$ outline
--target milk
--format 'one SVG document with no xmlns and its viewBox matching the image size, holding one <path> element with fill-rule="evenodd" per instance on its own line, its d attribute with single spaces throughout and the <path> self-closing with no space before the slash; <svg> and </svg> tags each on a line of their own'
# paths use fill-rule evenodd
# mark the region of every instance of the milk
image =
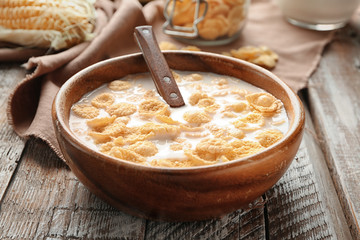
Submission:
<svg viewBox="0 0 360 240">
<path fill-rule="evenodd" d="M 284 16 L 292 23 L 299 26 L 312 29 L 319 30 L 330 30 L 338 28 L 344 26 L 348 22 L 358 6 L 360 1 L 358 0 L 276 0 Z"/>
<path fill-rule="evenodd" d="M 220 128 L 226 128 L 231 132 L 237 131 L 232 123 L 238 118 L 244 117 L 250 112 L 248 111 L 237 113 L 237 118 L 224 117 L 223 112 L 227 105 L 241 101 L 246 101 L 245 99 L 239 100 L 239 96 L 231 91 L 243 89 L 249 93 L 262 92 L 266 91 L 246 82 L 233 77 L 220 75 L 212 73 L 201 73 L 203 79 L 200 81 L 182 81 L 177 83 L 186 104 L 178 108 L 172 108 L 170 117 L 182 124 L 188 124 L 182 117 L 187 111 L 202 110 L 197 106 L 193 106 L 189 103 L 189 99 L 192 94 L 198 91 L 196 86 L 201 86 L 202 91 L 213 97 L 220 106 L 218 110 L 211 114 L 213 120 L 208 124 L 213 124 Z M 122 102 L 135 104 L 137 105 L 144 100 L 144 94 L 149 90 L 153 91 L 156 98 L 161 101 L 164 101 L 160 95 L 154 91 L 155 86 L 149 73 L 143 74 L 130 75 L 124 79 L 131 82 L 133 87 L 125 91 L 116 91 L 110 90 L 105 83 L 98 88 L 84 95 L 77 104 L 89 104 L 94 97 L 102 93 L 111 93 L 116 95 L 114 104 Z M 253 131 L 247 132 L 242 140 L 257 141 L 255 135 L 265 129 L 277 129 L 285 135 L 289 127 L 289 122 L 285 108 L 282 106 L 276 114 L 265 118 L 265 125 L 260 129 Z M 70 114 L 69 124 L 71 129 L 78 138 L 89 147 L 97 151 L 101 149 L 101 145 L 95 143 L 88 134 L 91 130 L 86 123 L 89 120 L 76 116 L 72 110 Z M 175 142 L 170 137 L 164 136 L 164 138 L 148 139 L 157 145 L 158 153 L 155 155 L 147 158 L 148 163 L 155 159 L 163 159 L 178 160 L 187 159 L 183 151 L 172 151 L 169 146 Z M 145 119 L 137 112 L 130 116 L 130 121 L 125 125 L 129 128 L 143 125 L 148 122 L 154 122 L 157 120 L 151 119 Z M 178 137 L 187 140 L 181 144 L 188 144 L 192 151 L 200 141 L 204 139 L 200 137 L 188 137 L 186 131 L 180 133 Z M 224 89 L 219 88 L 214 82 L 220 79 L 224 79 L 228 82 L 228 86 Z M 206 138 L 213 138 L 211 131 L 204 126 L 201 132 Z M 97 118 L 111 117 L 104 109 L 100 109 L 99 114 Z M 188 76 L 194 72 L 178 71 L 176 72 L 182 76 Z M 220 95 L 223 91 L 227 95 Z"/>
</svg>

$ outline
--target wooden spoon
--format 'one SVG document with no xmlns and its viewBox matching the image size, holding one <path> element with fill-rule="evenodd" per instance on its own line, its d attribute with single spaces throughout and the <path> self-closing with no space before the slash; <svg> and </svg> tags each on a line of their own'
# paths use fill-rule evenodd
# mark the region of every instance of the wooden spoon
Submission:
<svg viewBox="0 0 360 240">
<path fill-rule="evenodd" d="M 168 104 L 172 107 L 179 107 L 185 105 L 184 101 L 178 87 L 176 82 L 162 53 L 159 47 L 151 26 L 140 26 L 135 28 L 134 35 L 141 50 L 154 82 L 158 92 Z"/>
</svg>

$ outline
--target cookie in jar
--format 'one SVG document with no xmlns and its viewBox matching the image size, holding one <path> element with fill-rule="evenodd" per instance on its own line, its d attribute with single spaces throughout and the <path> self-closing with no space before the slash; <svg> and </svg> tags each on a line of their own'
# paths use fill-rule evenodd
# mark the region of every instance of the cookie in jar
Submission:
<svg viewBox="0 0 360 240">
<path fill-rule="evenodd" d="M 195 45 L 203 46 L 222 45 L 227 44 L 238 38 L 245 25 L 248 13 L 248 9 L 250 4 L 250 0 L 166 0 L 164 8 L 164 15 L 166 20 L 163 26 L 164 33 L 172 36 L 181 41 Z"/>
</svg>

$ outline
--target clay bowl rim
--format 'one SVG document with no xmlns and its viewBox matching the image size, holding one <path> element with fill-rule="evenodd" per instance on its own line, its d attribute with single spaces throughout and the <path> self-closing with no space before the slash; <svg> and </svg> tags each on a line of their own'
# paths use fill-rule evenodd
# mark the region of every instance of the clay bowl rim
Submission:
<svg viewBox="0 0 360 240">
<path fill-rule="evenodd" d="M 82 151 L 92 154 L 102 161 L 108 161 L 112 164 L 116 164 L 125 165 L 136 170 L 144 171 L 162 172 L 178 174 L 184 174 L 208 171 L 213 171 L 218 169 L 229 168 L 233 166 L 250 167 L 258 164 L 264 161 L 270 161 L 267 157 L 275 151 L 282 149 L 290 142 L 294 134 L 301 133 L 304 127 L 305 119 L 305 113 L 303 105 L 300 99 L 294 91 L 289 86 L 273 73 L 266 69 L 246 61 L 222 55 L 216 53 L 187 51 L 171 50 L 166 50 L 163 55 L 170 54 L 185 54 L 198 55 L 198 57 L 208 57 L 220 59 L 227 61 L 234 62 L 252 69 L 258 74 L 262 74 L 274 81 L 282 88 L 289 99 L 294 113 L 294 118 L 289 123 L 289 128 L 280 141 L 255 154 L 227 162 L 210 165 L 195 166 L 178 168 L 168 167 L 159 167 L 143 165 L 120 159 L 106 155 L 89 147 L 79 139 L 75 135 L 70 129 L 67 124 L 59 113 L 63 113 L 61 105 L 61 99 L 69 90 L 67 89 L 73 85 L 79 77 L 89 74 L 94 69 L 99 68 L 112 62 L 122 61 L 128 58 L 138 57 L 142 53 L 134 53 L 112 58 L 95 63 L 85 68 L 73 75 L 62 85 L 53 102 L 53 121 L 56 121 L 64 131 L 62 132 L 66 137 L 68 141 Z M 251 81 L 242 80 L 251 84 Z M 61 131 L 57 127 L 55 131 Z"/>
</svg>

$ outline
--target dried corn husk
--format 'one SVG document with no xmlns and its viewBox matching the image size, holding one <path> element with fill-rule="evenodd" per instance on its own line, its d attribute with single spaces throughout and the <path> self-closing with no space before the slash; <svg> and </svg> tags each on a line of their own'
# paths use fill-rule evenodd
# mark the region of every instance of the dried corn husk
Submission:
<svg viewBox="0 0 360 240">
<path fill-rule="evenodd" d="M 4 0 L 0 0 L 0 41 L 3 41 L 17 44 L 28 47 L 52 48 L 56 50 L 68 48 L 81 42 L 91 40 L 94 36 L 93 32 L 95 24 L 95 15 L 94 0 Z"/>
</svg>

